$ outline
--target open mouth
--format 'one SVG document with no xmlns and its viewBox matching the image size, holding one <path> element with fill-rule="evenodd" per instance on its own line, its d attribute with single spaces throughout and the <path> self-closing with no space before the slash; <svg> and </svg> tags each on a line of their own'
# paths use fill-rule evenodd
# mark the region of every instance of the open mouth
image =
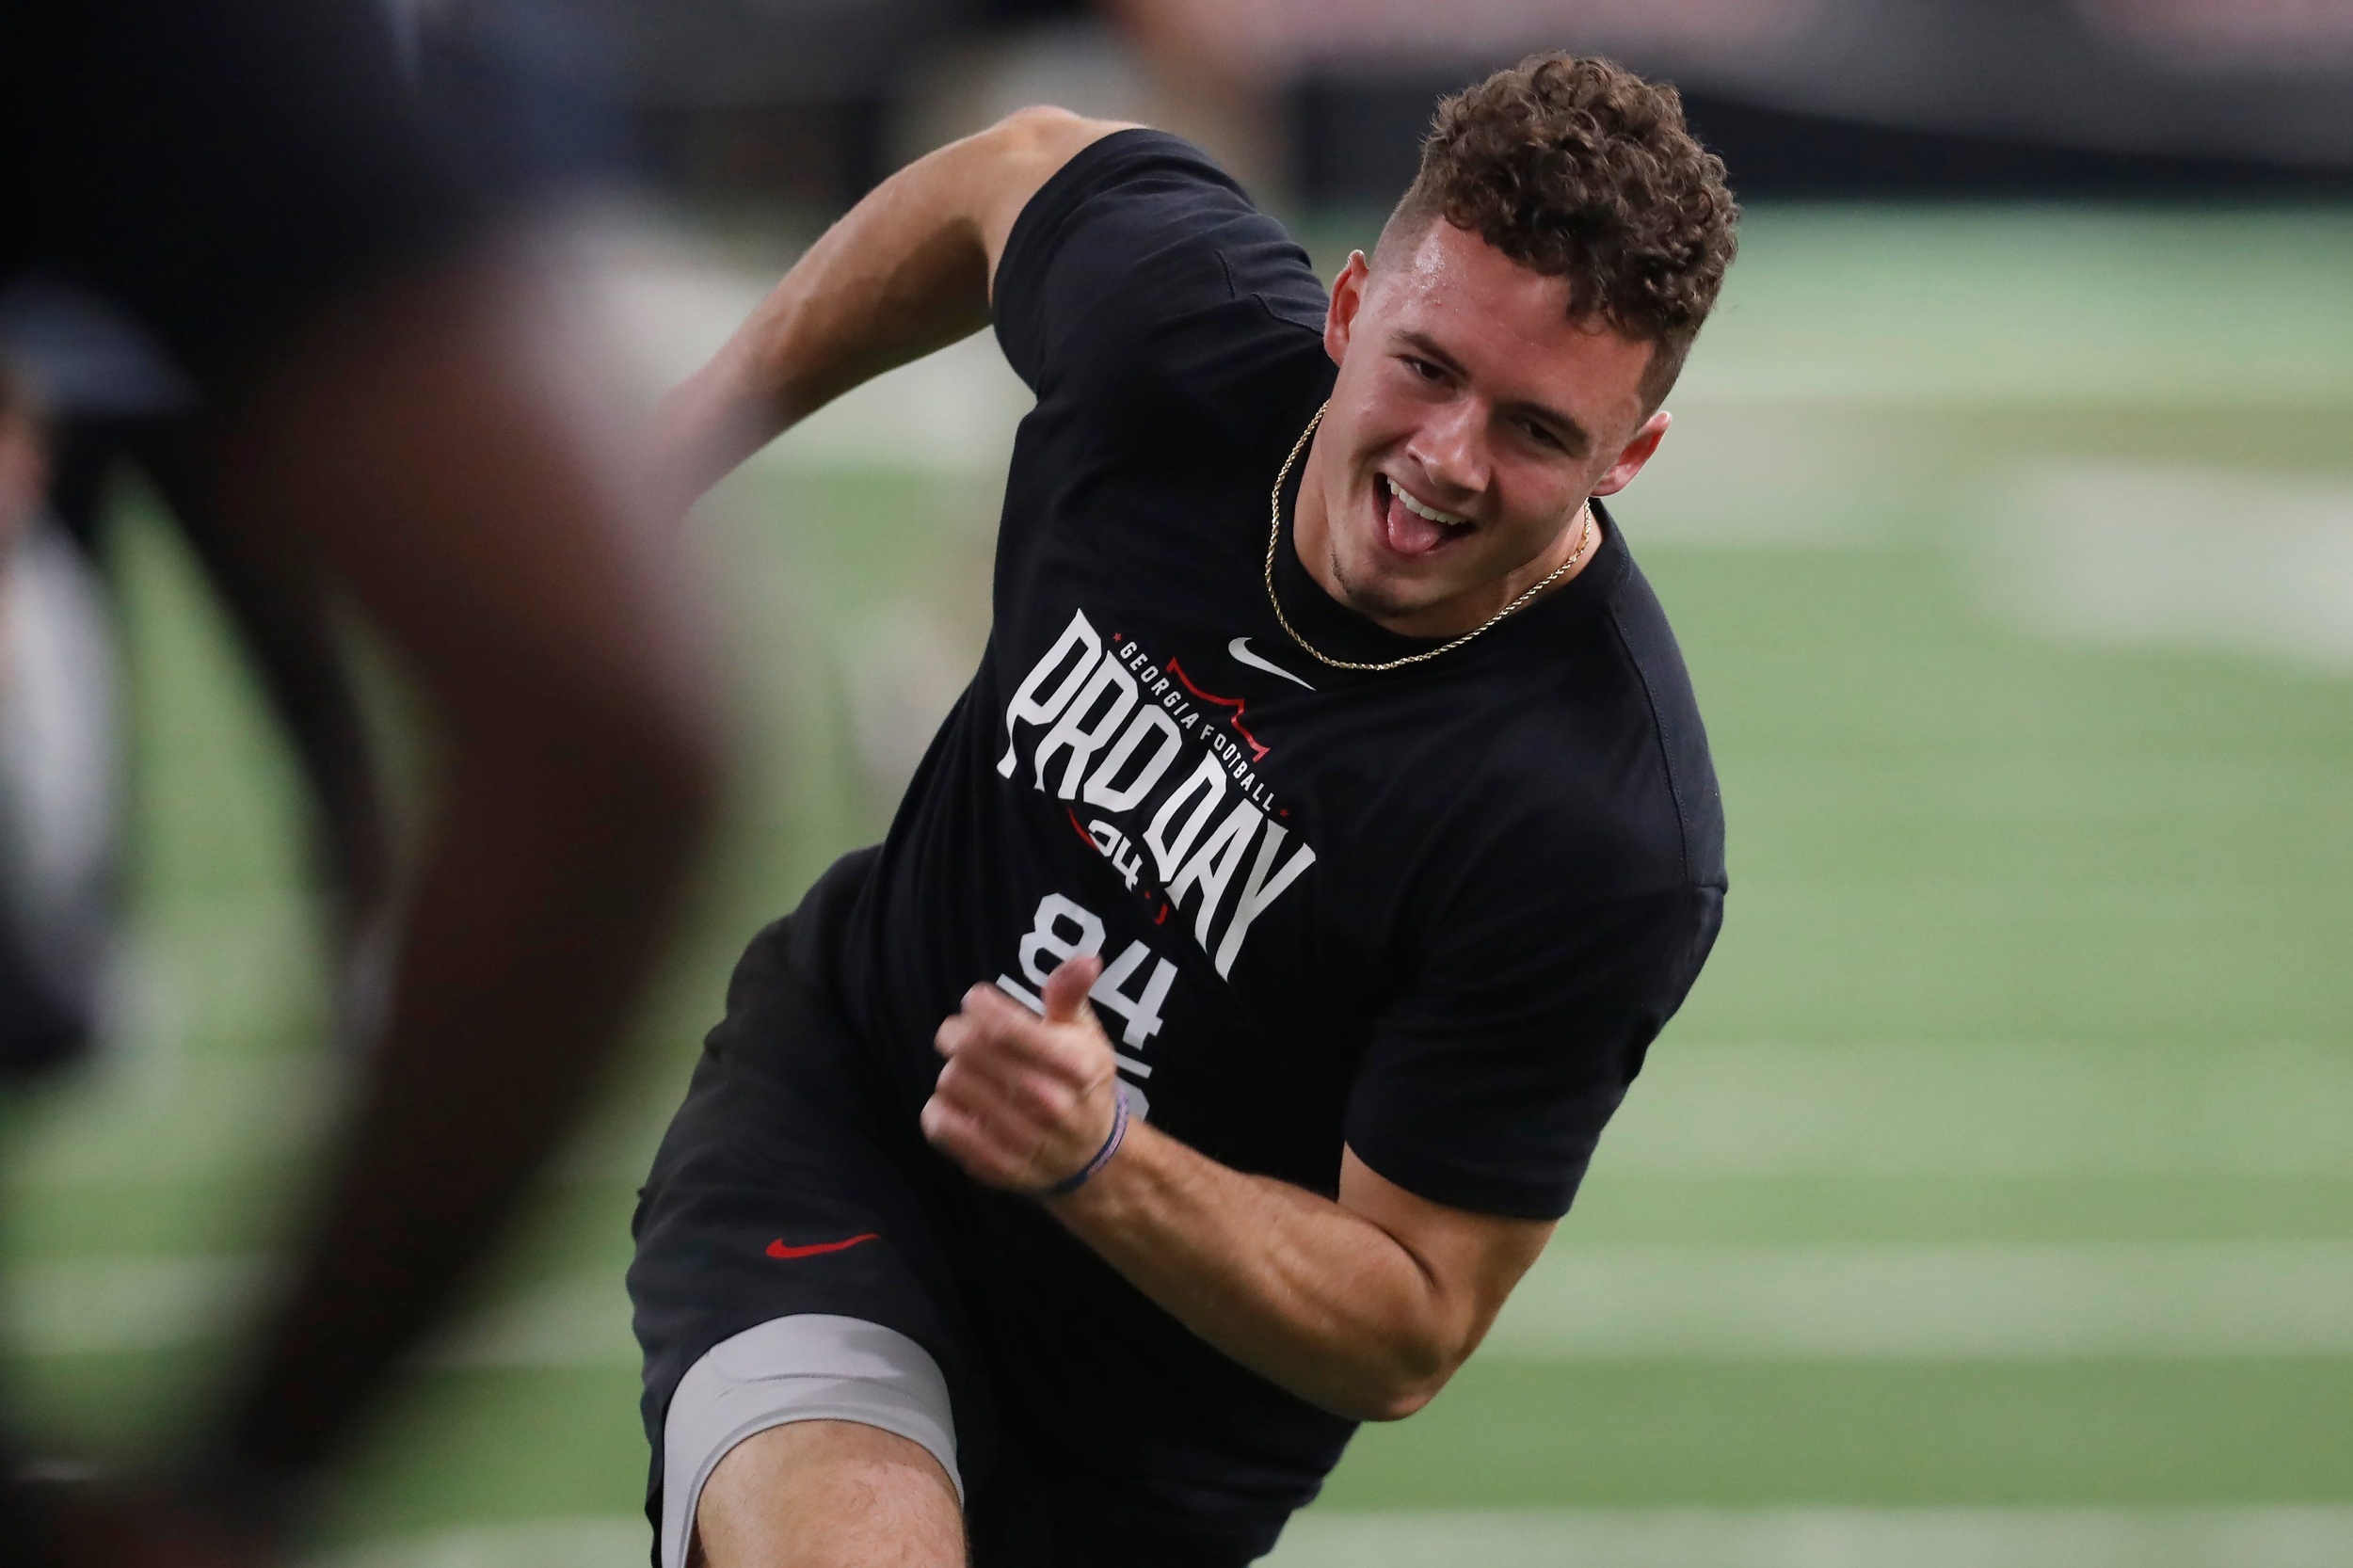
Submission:
<svg viewBox="0 0 2353 1568">
<path fill-rule="evenodd" d="M 1471 534 L 1476 525 L 1466 518 L 1426 505 L 1391 483 L 1385 474 L 1374 474 L 1376 502 L 1385 543 L 1392 552 L 1406 556 L 1427 556 Z"/>
</svg>

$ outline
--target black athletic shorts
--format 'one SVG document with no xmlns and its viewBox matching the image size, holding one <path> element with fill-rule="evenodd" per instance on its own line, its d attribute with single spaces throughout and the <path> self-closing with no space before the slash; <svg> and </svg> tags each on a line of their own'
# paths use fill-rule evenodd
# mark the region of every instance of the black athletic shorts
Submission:
<svg viewBox="0 0 2353 1568">
<path fill-rule="evenodd" d="M 1024 1430 L 1053 1413 L 1023 1412 L 1004 1396 L 1006 1379 L 1020 1374 L 990 1352 L 990 1303 L 976 1300 L 953 1251 L 959 1204 L 992 1200 L 925 1146 L 916 1125 L 888 1126 L 870 1057 L 830 1000 L 804 926 L 815 923 L 808 905 L 753 940 L 730 980 L 726 1018 L 712 1033 L 642 1195 L 633 1226 L 638 1250 L 628 1279 L 645 1358 L 643 1416 L 654 1450 L 647 1510 L 659 1531 L 666 1411 L 682 1377 L 712 1348 L 769 1320 L 808 1313 L 859 1319 L 904 1334 L 931 1354 L 949 1386 L 974 1568 L 1240 1568 L 1270 1550 L 1284 1520 L 1276 1514 L 1238 1534 L 1229 1520 L 1209 1528 L 1071 1464 L 1066 1452 L 1084 1433 Z M 833 1251 L 800 1251 L 871 1234 L 874 1240 Z"/>
</svg>

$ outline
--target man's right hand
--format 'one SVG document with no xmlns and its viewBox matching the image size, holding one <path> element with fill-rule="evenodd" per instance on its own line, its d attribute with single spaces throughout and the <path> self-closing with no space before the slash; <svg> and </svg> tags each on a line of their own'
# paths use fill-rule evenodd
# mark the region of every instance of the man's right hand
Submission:
<svg viewBox="0 0 2353 1568">
<path fill-rule="evenodd" d="M 1090 956 L 1066 959 L 1049 976 L 1041 999 L 1047 1010 L 1041 1018 L 990 984 L 974 986 L 964 998 L 963 1008 L 939 1026 L 935 1044 L 946 1063 L 920 1119 L 927 1139 L 975 1179 L 992 1188 L 1040 1194 L 1085 1168 L 1104 1146 L 1116 1121 L 1116 1055 L 1088 1004 L 1089 990 L 1102 971 L 1101 959 Z"/>
</svg>

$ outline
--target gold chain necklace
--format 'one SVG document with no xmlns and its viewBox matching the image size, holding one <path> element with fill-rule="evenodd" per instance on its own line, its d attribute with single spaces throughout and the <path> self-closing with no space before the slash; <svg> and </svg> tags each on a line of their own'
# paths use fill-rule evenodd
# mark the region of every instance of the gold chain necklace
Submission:
<svg viewBox="0 0 2353 1568">
<path fill-rule="evenodd" d="M 1274 584 L 1274 569 L 1282 520 L 1281 493 L 1294 466 L 1328 409 L 1328 401 L 1313 415 L 1284 463 L 1273 487 L 1272 507 L 1273 523 L 1265 567 L 1265 584 L 1277 622 L 1300 648 L 1322 664 L 1338 669 L 1374 673 L 1385 672 L 1433 659 L 1464 646 L 1510 616 L 1582 563 L 1592 540 L 1593 520 L 1590 500 L 1579 508 L 1580 528 L 1577 544 L 1568 559 L 1478 627 L 1434 648 L 1379 663 L 1347 661 L 1329 656 L 1310 644 L 1289 620 L 1279 601 Z"/>
</svg>

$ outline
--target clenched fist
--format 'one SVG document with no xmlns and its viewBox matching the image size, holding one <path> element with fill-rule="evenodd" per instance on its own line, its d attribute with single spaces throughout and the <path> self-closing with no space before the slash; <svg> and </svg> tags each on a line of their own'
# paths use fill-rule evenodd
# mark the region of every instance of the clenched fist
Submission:
<svg viewBox="0 0 2353 1568">
<path fill-rule="evenodd" d="M 1050 974 L 1042 992 L 1046 1016 L 1039 1017 L 991 985 L 977 985 L 965 995 L 962 1010 L 942 1022 L 935 1040 L 946 1064 L 920 1118 L 926 1138 L 975 1179 L 991 1187 L 1038 1194 L 1084 1169 L 1105 1144 L 1114 1125 L 1118 1090 L 1112 1048 L 1095 1018 L 1086 996 L 1102 969 L 1098 957 L 1067 958 Z"/>
</svg>

